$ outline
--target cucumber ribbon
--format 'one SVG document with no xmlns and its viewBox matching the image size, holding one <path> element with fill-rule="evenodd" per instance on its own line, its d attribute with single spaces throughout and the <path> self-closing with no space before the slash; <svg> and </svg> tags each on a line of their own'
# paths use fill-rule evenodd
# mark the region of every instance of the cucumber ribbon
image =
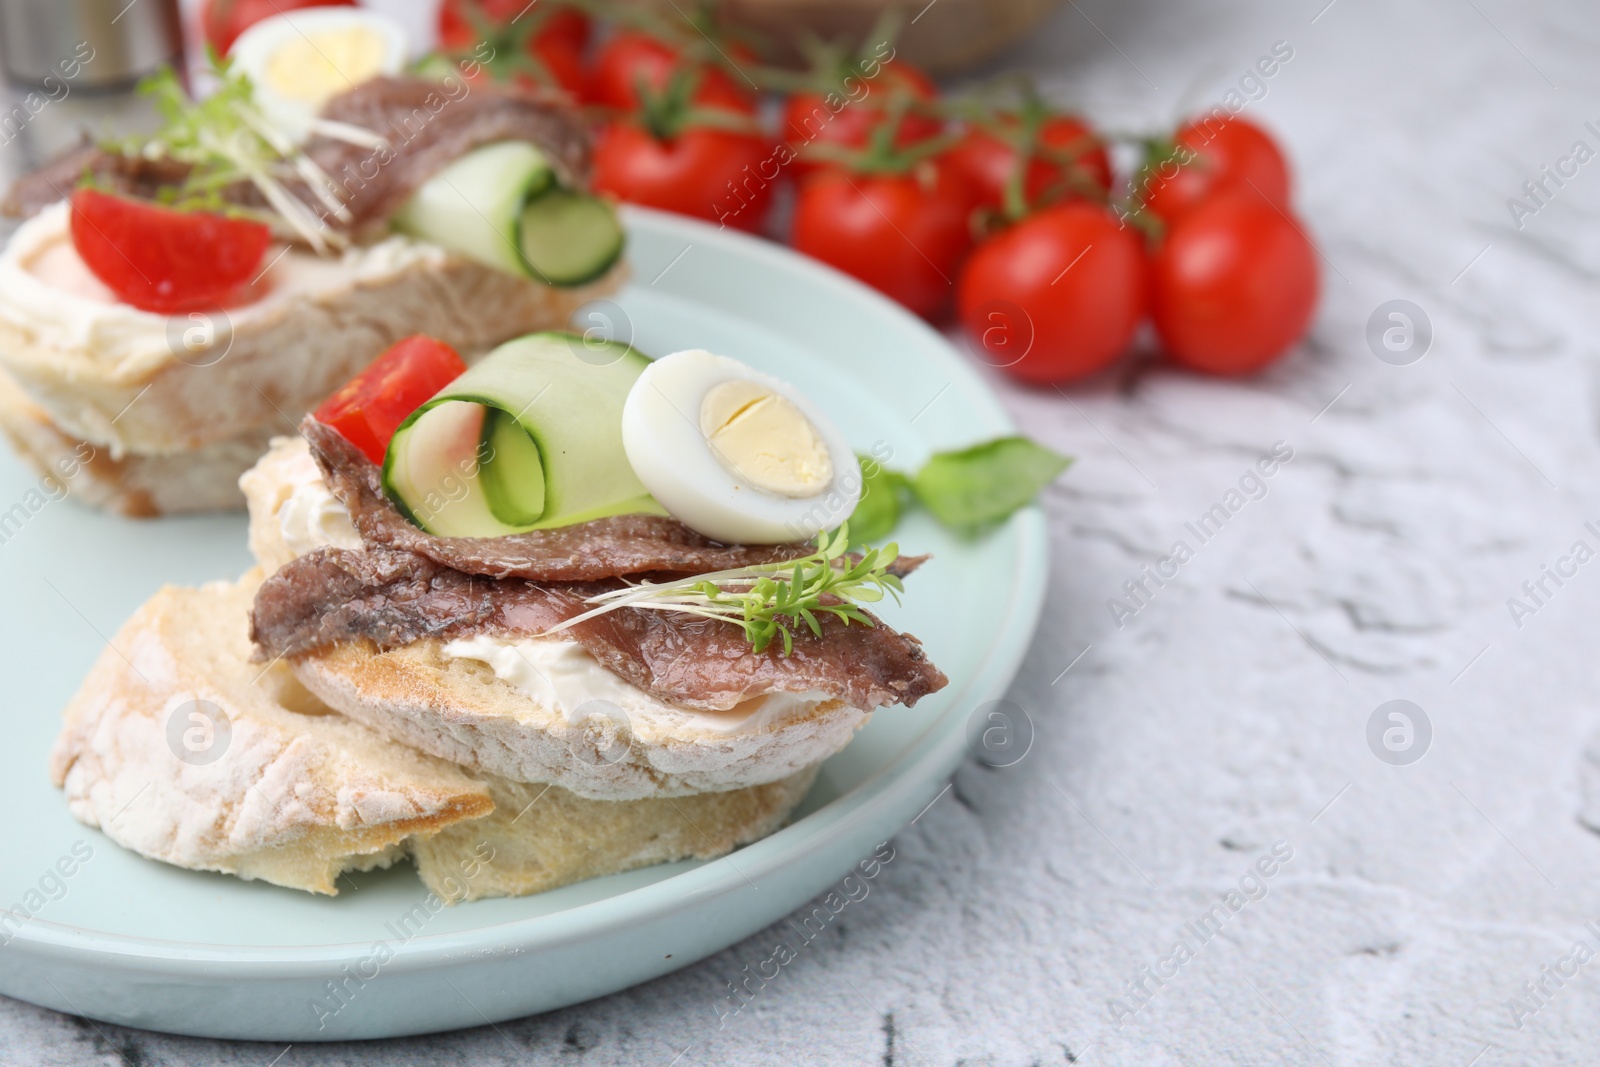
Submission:
<svg viewBox="0 0 1600 1067">
<path fill-rule="evenodd" d="M 527 335 L 500 346 L 412 413 L 398 428 L 386 452 L 382 480 L 387 494 L 415 525 L 438 536 L 493 537 L 561 526 L 614 515 L 643 512 L 666 514 L 633 472 L 622 443 L 621 416 L 627 393 L 650 360 L 627 345 L 556 332 Z"/>
<path fill-rule="evenodd" d="M 563 187 L 544 153 L 527 142 L 508 141 L 482 146 L 458 158 L 418 188 L 392 219 L 396 229 L 502 271 L 555 286 L 577 286 L 607 273 L 621 256 L 625 235 L 609 201 Z"/>
</svg>

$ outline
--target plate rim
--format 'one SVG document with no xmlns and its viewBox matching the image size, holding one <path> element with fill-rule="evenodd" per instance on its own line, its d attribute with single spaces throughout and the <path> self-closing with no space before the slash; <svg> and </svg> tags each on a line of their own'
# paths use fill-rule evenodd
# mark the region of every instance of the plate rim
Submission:
<svg viewBox="0 0 1600 1067">
<path fill-rule="evenodd" d="M 743 861 L 736 867 L 724 856 L 662 880 L 554 912 L 414 938 L 397 949 L 386 971 L 421 971 L 458 964 L 469 954 L 526 955 L 653 920 L 742 889 L 753 876 L 774 875 L 803 857 L 821 852 L 869 807 L 899 807 L 912 792 L 925 794 L 952 775 L 967 747 L 966 730 L 955 728 L 963 702 L 975 691 L 1008 689 L 1037 632 L 1050 565 L 1047 523 L 1043 507 L 1035 501 L 1007 521 L 1017 537 L 1009 608 L 988 646 L 980 667 L 960 689 L 949 692 L 949 706 L 907 749 L 819 809 L 761 839 L 731 852 Z M 294 945 L 232 945 L 159 939 L 91 929 L 35 916 L 6 945 L 37 960 L 137 962 L 146 973 L 191 973 L 197 965 L 226 967 L 225 979 L 324 977 L 328 965 L 346 962 L 370 941 L 347 941 Z M 902 327 L 927 335 L 948 353 L 952 383 L 980 402 L 1002 432 L 1016 432 L 1015 423 L 990 386 L 942 333 L 898 304 L 846 274 L 767 239 L 683 216 L 622 204 L 625 223 L 673 233 L 689 243 L 728 244 L 736 253 L 788 271 L 807 273 L 847 298 L 875 303 L 878 312 L 899 319 Z M 897 821 L 891 836 L 909 824 Z"/>
</svg>

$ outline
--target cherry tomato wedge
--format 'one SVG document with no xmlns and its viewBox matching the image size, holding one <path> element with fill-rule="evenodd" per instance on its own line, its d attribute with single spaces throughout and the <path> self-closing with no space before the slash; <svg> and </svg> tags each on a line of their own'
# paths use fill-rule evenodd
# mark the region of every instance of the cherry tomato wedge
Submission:
<svg viewBox="0 0 1600 1067">
<path fill-rule="evenodd" d="M 201 27 L 206 40 L 221 55 L 226 55 L 237 37 L 256 23 L 280 14 L 311 7 L 356 6 L 356 0 L 205 0 L 201 10 Z"/>
<path fill-rule="evenodd" d="M 1045 209 L 984 242 L 967 261 L 959 283 L 959 314 L 982 358 L 1019 380 L 1042 384 L 1064 382 L 1088 375 L 1115 361 L 1129 345 L 1147 306 L 1147 268 L 1142 240 L 1103 208 L 1081 200 Z"/>
<path fill-rule="evenodd" d="M 804 146 L 815 143 L 850 148 L 865 147 L 872 133 L 886 118 L 885 106 L 896 94 L 931 103 L 937 96 L 937 86 L 924 72 L 904 62 L 883 62 L 872 77 L 864 73 L 851 75 L 839 91 L 833 93 L 801 92 L 791 95 L 784 105 L 782 133 L 799 154 L 794 173 L 799 177 L 816 170 L 821 164 L 805 159 Z M 943 122 L 935 117 L 907 112 L 895 134 L 895 146 L 901 149 L 941 134 Z"/>
<path fill-rule="evenodd" d="M 336 430 L 375 463 L 382 463 L 389 442 L 403 420 L 467 369 L 463 359 L 449 346 L 428 336 L 416 335 L 397 342 L 360 374 L 350 380 L 314 411 L 314 418 Z"/>
<path fill-rule="evenodd" d="M 1236 187 L 1253 190 L 1284 210 L 1290 205 L 1290 177 L 1286 160 L 1272 137 L 1259 127 L 1240 117 L 1201 117 L 1184 124 L 1175 135 L 1173 157 L 1149 167 L 1137 178 L 1139 199 L 1154 213 L 1170 224 L 1215 193 Z"/>
<path fill-rule="evenodd" d="M 1038 141 L 1041 148 L 1028 163 L 1023 192 L 1030 207 L 1047 196 L 1062 199 L 1080 197 L 1087 193 L 1108 194 L 1112 184 L 1112 165 L 1105 146 L 1086 123 L 1073 116 L 1062 115 L 1048 118 L 1039 127 Z M 948 155 L 952 162 L 966 173 L 976 192 L 979 205 L 997 209 L 1002 206 L 1007 185 L 1019 164 L 1019 148 L 1003 137 L 982 128 L 970 129 Z M 1014 120 L 1005 125 L 1015 128 Z"/>
<path fill-rule="evenodd" d="M 649 89 L 658 92 L 665 88 L 673 73 L 687 64 L 693 63 L 672 46 L 638 31 L 622 30 L 612 35 L 601 49 L 589 74 L 587 96 L 589 102 L 627 112 L 637 109 L 640 104 L 638 89 L 641 82 Z M 700 79 L 693 95 L 693 103 L 698 106 L 732 111 L 743 114 L 755 114 L 757 101 L 753 93 L 720 68 L 706 65 L 700 67 Z"/>
<path fill-rule="evenodd" d="M 1203 372 L 1225 375 L 1250 373 L 1275 360 L 1306 333 L 1318 300 L 1319 270 L 1315 250 L 1298 225 L 1279 208 L 1247 189 L 1217 194 L 1181 217 L 1171 228 L 1152 265 L 1155 326 L 1165 349 L 1176 362 Z"/>
<path fill-rule="evenodd" d="M 701 218 L 752 231 L 759 230 L 771 202 L 777 171 L 770 146 L 760 137 L 736 131 L 692 125 L 669 139 L 659 139 L 636 121 L 626 120 L 608 124 L 598 140 L 594 156 L 596 189 L 611 193 L 623 200 Z M 763 164 L 772 169 L 772 179 L 762 177 Z"/>
<path fill-rule="evenodd" d="M 951 167 L 927 161 L 906 175 L 853 174 L 832 167 L 813 174 L 802 182 L 795 205 L 792 246 L 871 285 L 920 315 L 931 317 L 945 305 L 951 293 L 958 264 L 972 243 L 968 223 L 972 193 L 963 176 Z"/>
<path fill-rule="evenodd" d="M 180 211 L 151 203 L 131 200 L 86 188 L 73 193 L 70 228 L 74 247 L 91 272 L 123 301 L 142 310 L 168 314 L 197 309 L 219 301 L 252 279 L 270 242 L 270 230 L 264 223 L 201 212 Z"/>
</svg>

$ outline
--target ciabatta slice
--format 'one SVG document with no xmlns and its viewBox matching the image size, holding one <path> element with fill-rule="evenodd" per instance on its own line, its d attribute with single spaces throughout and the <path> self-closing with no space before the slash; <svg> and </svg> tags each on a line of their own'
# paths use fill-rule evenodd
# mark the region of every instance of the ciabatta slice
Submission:
<svg viewBox="0 0 1600 1067">
<path fill-rule="evenodd" d="M 663 714 L 645 716 L 615 704 L 596 707 L 575 722 L 562 711 L 532 698 L 477 660 L 446 656 L 444 641 L 426 639 L 385 653 L 366 642 L 347 643 L 291 659 L 292 670 L 306 688 L 331 707 L 400 742 L 483 773 L 516 781 L 555 783 L 585 798 L 616 801 L 741 789 L 784 779 L 843 750 L 869 715 L 838 700 L 810 700 L 780 718 L 725 730 L 698 728 L 688 712 L 676 723 Z"/>
<path fill-rule="evenodd" d="M 306 694 L 285 667 L 251 664 L 245 620 L 256 581 L 191 588 L 165 587 L 134 614 L 105 649 L 65 712 L 65 725 L 51 756 L 51 780 L 64 789 L 73 816 L 142 855 L 182 867 L 224 872 L 318 893 L 335 893 L 341 872 L 387 865 L 402 857 L 404 843 L 454 823 L 487 815 L 495 807 L 486 786 L 449 763 L 415 752 L 330 711 Z"/>
<path fill-rule="evenodd" d="M 814 783 L 818 768 L 811 767 L 774 783 L 731 791 L 681 797 L 623 801 L 586 800 L 559 786 L 484 778 L 497 807 L 488 817 L 446 827 L 435 835 L 415 838 L 409 848 L 420 877 L 437 896 L 450 901 L 532 894 L 577 881 L 685 858 L 714 859 L 780 829 Z"/>
<path fill-rule="evenodd" d="M 51 760 L 52 779 L 65 790 L 73 815 L 133 851 L 180 867 L 229 873 L 319 893 L 338 893 L 344 872 L 386 866 L 410 856 L 426 885 L 445 902 L 538 892 L 576 881 L 683 858 L 715 858 L 777 829 L 809 790 L 817 768 L 805 768 L 776 783 L 709 795 L 636 801 L 589 801 L 557 786 L 467 775 L 461 768 L 398 744 L 332 711 L 299 686 L 283 666 L 250 663 L 245 614 L 259 574 L 238 583 L 163 589 L 136 613 L 105 651 L 70 705 Z"/>
</svg>

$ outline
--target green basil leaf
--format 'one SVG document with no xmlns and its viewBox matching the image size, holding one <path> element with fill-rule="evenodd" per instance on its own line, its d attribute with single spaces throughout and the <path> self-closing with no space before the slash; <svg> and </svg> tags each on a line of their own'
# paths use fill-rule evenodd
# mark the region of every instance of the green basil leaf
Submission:
<svg viewBox="0 0 1600 1067">
<path fill-rule="evenodd" d="M 935 454 L 909 484 L 916 497 L 942 524 L 960 529 L 970 530 L 1002 520 L 1031 501 L 1069 466 L 1072 460 L 1021 436 L 1000 438 L 964 449 Z"/>
<path fill-rule="evenodd" d="M 900 520 L 903 508 L 903 498 L 909 487 L 909 481 L 903 474 L 890 470 L 870 457 L 860 456 L 858 460 L 862 479 L 862 495 L 848 522 L 850 538 L 854 544 L 870 544 L 880 540 L 891 533 Z"/>
</svg>

